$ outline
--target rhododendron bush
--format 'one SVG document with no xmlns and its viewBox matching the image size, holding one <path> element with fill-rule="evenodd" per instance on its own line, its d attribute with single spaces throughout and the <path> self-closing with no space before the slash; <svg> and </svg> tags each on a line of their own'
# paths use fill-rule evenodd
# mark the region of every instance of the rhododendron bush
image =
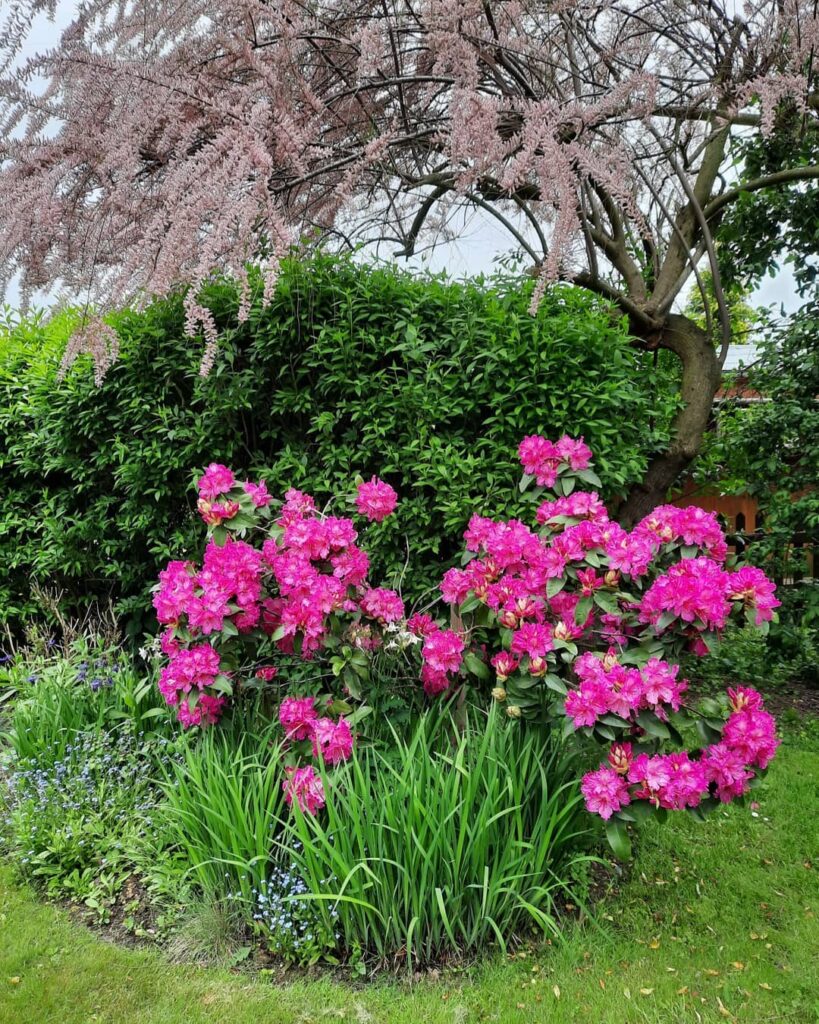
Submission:
<svg viewBox="0 0 819 1024">
<path fill-rule="evenodd" d="M 700 509 L 660 506 L 628 532 L 612 519 L 593 487 L 600 486 L 584 439 L 527 437 L 520 443 L 521 491 L 532 501 L 532 524 L 473 516 L 465 533 L 466 549 L 461 565 L 446 572 L 439 588 L 450 615 L 445 623 L 431 608 L 408 616 L 396 591 L 372 585 L 354 521 L 319 511 L 311 497 L 293 489 L 275 503 L 263 483 L 240 482 L 226 466 L 210 465 L 199 482 L 199 510 L 210 531 L 201 566 L 173 561 L 161 575 L 155 602 L 168 661 L 158 685 L 184 726 L 214 724 L 238 690 L 272 686 L 280 689 L 279 718 L 289 753 L 284 799 L 316 814 L 325 803 L 321 768 L 349 758 L 356 724 L 367 710 L 362 689 L 373 650 L 397 645 L 420 653 L 418 680 L 429 700 L 470 694 L 500 703 L 521 728 L 555 728 L 589 748 L 604 747 L 599 766 L 582 777 L 581 788 L 588 810 L 604 819 L 611 846 L 620 857 L 629 855 L 626 825 L 683 808 L 700 817 L 711 808 L 746 796 L 776 752 L 775 724 L 757 692 L 741 686 L 692 708 L 677 659 L 687 651 L 703 657 L 730 619 L 738 617 L 764 631 L 778 606 L 773 584 L 758 567 L 734 567 L 716 517 Z M 322 659 L 345 692 L 313 697 L 287 691 L 286 658 Z M 359 516 L 380 523 L 395 509 L 398 495 L 387 483 L 359 480 L 354 505 Z"/>
</svg>

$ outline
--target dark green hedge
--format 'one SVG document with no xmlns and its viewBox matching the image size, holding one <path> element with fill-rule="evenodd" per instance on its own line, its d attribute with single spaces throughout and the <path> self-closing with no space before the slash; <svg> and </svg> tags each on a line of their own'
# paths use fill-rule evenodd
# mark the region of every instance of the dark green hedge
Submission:
<svg viewBox="0 0 819 1024">
<path fill-rule="evenodd" d="M 583 292 L 561 286 L 547 295 L 535 319 L 527 313 L 530 284 L 448 283 L 326 258 L 306 263 L 286 263 L 271 306 L 254 305 L 249 323 L 236 324 L 237 293 L 228 285 L 213 286 L 207 296 L 222 331 L 221 349 L 209 378 L 197 376 L 201 349 L 184 336 L 181 297 L 156 303 L 143 312 L 123 311 L 112 320 L 122 336 L 122 355 L 98 389 L 86 362 L 79 361 L 61 383 L 56 378 L 66 323 L 26 322 L 0 336 L 0 618 L 15 624 L 30 607 L 30 579 L 64 588 L 67 609 L 94 597 L 111 595 L 135 631 L 151 624 L 148 590 L 165 559 L 198 552 L 203 534 L 193 510 L 192 482 L 203 465 L 216 459 L 254 477 L 265 477 L 273 493 L 294 484 L 323 499 L 349 490 L 352 476 L 377 473 L 395 486 L 401 497 L 400 514 L 369 532 L 367 543 L 381 571 L 395 577 L 410 552 L 411 567 L 402 584 L 413 598 L 436 581 L 442 565 L 453 556 L 470 513 L 512 509 L 517 477 L 516 444 L 528 432 L 583 434 L 595 453 L 607 494 L 620 491 L 641 474 L 672 400 L 653 381 L 649 363 L 630 347 L 622 319 Z"/>
</svg>

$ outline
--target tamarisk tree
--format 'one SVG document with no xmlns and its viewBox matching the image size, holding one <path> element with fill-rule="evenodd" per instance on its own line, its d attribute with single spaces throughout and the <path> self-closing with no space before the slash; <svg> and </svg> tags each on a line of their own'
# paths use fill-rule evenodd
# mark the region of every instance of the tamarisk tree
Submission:
<svg viewBox="0 0 819 1024">
<path fill-rule="evenodd" d="M 650 509 L 699 451 L 730 336 L 730 320 L 720 281 L 714 235 L 725 213 L 742 194 L 819 177 L 819 166 L 798 159 L 758 178 L 745 175 L 737 147 L 750 136 L 773 133 L 783 109 L 799 117 L 802 132 L 814 131 L 819 104 L 812 82 L 819 23 L 816 0 L 219 0 L 85 0 L 53 50 L 29 57 L 32 27 L 42 14 L 54 14 L 56 0 L 14 0 L 0 35 L 0 276 L 6 282 L 19 273 L 24 294 L 44 285 L 84 297 L 94 311 L 70 348 L 93 351 L 100 374 L 116 353 L 116 337 L 98 316 L 111 304 L 144 300 L 186 282 L 189 333 L 205 337 L 203 372 L 208 372 L 218 342 L 216 325 L 199 298 L 200 287 L 214 271 L 235 275 L 243 286 L 242 316 L 249 310 L 248 265 L 261 263 L 269 296 L 280 257 L 295 244 L 389 244 L 403 256 L 447 233 L 453 210 L 467 205 L 497 219 L 537 274 L 534 303 L 548 284 L 564 278 L 605 297 L 627 314 L 638 347 L 671 350 L 680 360 L 682 401 L 668 450 L 657 454 L 622 512 L 628 521 Z M 711 272 L 719 322 L 704 328 L 675 310 L 675 300 L 705 268 Z"/>
</svg>

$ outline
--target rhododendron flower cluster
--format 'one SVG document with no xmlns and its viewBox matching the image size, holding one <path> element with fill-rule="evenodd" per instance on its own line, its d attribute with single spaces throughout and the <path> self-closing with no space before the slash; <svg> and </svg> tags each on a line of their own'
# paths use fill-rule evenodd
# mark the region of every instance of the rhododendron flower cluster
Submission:
<svg viewBox="0 0 819 1024">
<path fill-rule="evenodd" d="M 308 765 L 300 768 L 289 766 L 285 769 L 287 777 L 283 783 L 284 798 L 289 807 L 295 800 L 301 810 L 314 815 L 323 807 L 326 801 L 323 783 L 321 777 L 317 775 L 312 765 Z"/>
<path fill-rule="evenodd" d="M 666 718 L 668 710 L 679 711 L 682 695 L 687 688 L 686 680 L 676 681 L 679 667 L 654 658 L 650 659 L 642 669 L 625 667 L 616 662 L 611 663 L 611 658 L 605 660 L 586 652 L 573 665 L 580 682 L 579 688 L 570 691 L 565 700 L 565 712 L 571 718 L 576 729 L 585 726 L 594 726 L 599 718 L 610 712 L 625 720 L 635 721 L 641 709 L 651 709 L 661 720 Z"/>
<path fill-rule="evenodd" d="M 448 689 L 452 683 L 453 677 L 460 669 L 464 647 L 464 640 L 452 630 L 436 629 L 427 633 L 422 649 L 422 664 L 421 677 L 425 692 L 431 696 L 441 693 Z"/>
<path fill-rule="evenodd" d="M 282 701 L 279 710 L 279 719 L 288 743 L 296 744 L 300 741 L 309 741 L 313 757 L 331 766 L 348 759 L 352 753 L 353 737 L 349 722 L 344 718 L 319 717 L 313 697 L 296 698 L 288 697 Z M 312 764 L 298 768 L 288 767 L 288 776 L 283 783 L 285 801 L 290 805 L 295 798 L 301 810 L 314 814 L 325 802 L 322 779 L 316 775 Z"/>
<path fill-rule="evenodd" d="M 369 483 L 363 482 L 358 486 L 356 501 L 357 512 L 371 521 L 381 522 L 395 510 L 398 498 L 397 494 L 391 486 L 373 476 Z"/>
<path fill-rule="evenodd" d="M 565 436 L 555 443 L 536 435 L 524 438 L 519 447 L 519 457 L 526 473 L 534 477 L 539 485 L 550 487 L 554 484 L 561 466 L 568 465 L 571 469 L 578 470 L 586 469 L 590 465 L 592 453 L 581 438 L 576 440 Z"/>
<path fill-rule="evenodd" d="M 646 801 L 657 808 L 672 809 L 697 808 L 706 799 L 728 803 L 746 794 L 757 770 L 765 769 L 773 757 L 778 746 L 773 718 L 762 709 L 762 699 L 755 690 L 743 690 L 744 700 L 738 710 L 733 710 L 725 724 L 720 742 L 706 747 L 693 757 L 686 751 L 651 755 L 645 751 L 634 755 L 631 744 L 613 745 L 609 753 L 608 763 L 584 776 L 581 786 L 587 809 L 607 820 L 627 805 L 639 801 Z"/>
<path fill-rule="evenodd" d="M 695 506 L 683 507 L 664 505 L 655 509 L 638 524 L 634 532 L 645 537 L 657 548 L 675 542 L 701 549 L 711 558 L 721 563 L 725 560 L 727 553 L 727 544 L 722 530 L 714 513 L 710 513 Z"/>
</svg>

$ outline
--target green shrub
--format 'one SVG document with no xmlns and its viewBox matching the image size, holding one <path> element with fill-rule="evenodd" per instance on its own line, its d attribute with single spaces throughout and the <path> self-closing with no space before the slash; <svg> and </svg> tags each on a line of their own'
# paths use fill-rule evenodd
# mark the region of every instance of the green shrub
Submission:
<svg viewBox="0 0 819 1024">
<path fill-rule="evenodd" d="M 335 930 L 346 953 L 360 951 L 388 958 L 405 955 L 408 965 L 492 945 L 502 948 L 527 931 L 557 934 L 556 898 L 567 893 L 569 877 L 586 858 L 578 852 L 585 838 L 575 767 L 553 737 L 507 722 L 494 707 L 488 715 L 470 715 L 461 734 L 441 712 L 428 710 L 407 742 L 396 735 L 394 749 L 387 753 L 359 744 L 350 760 L 326 780 L 327 806 L 316 818 L 293 811 L 281 844 L 322 912 L 324 929 Z"/>
<path fill-rule="evenodd" d="M 200 352 L 183 336 L 182 296 L 114 317 L 123 353 L 99 389 L 84 358 L 58 383 L 60 354 L 73 321 L 69 314 L 49 323 L 37 317 L 0 333 L 0 619 L 15 625 L 35 609 L 29 597 L 31 579 L 62 586 L 67 610 L 111 595 L 136 635 L 152 620 L 148 590 L 165 561 L 197 550 L 190 482 L 212 460 L 228 463 L 243 476 L 266 478 L 273 493 L 294 486 L 312 491 L 320 501 L 346 489 L 352 476 L 377 473 L 395 486 L 402 498 L 397 520 L 371 531 L 376 575 L 400 576 L 407 549 L 411 550 L 413 599 L 440 579 L 441 566 L 453 557 L 471 512 L 497 510 L 497 494 L 515 493 L 516 470 L 508 455 L 526 433 L 586 435 L 609 497 L 642 475 L 647 457 L 662 441 L 672 400 L 650 369 L 650 357 L 631 348 L 624 319 L 581 290 L 561 286 L 548 293 L 534 319 L 527 311 L 531 282 L 457 283 L 358 266 L 350 261 L 320 258 L 308 263 L 286 262 L 271 305 L 263 309 L 255 297 L 248 322 L 237 323 L 237 293 L 229 285 L 212 285 L 207 297 L 221 330 L 220 350 L 209 378 L 198 376 Z"/>
</svg>

